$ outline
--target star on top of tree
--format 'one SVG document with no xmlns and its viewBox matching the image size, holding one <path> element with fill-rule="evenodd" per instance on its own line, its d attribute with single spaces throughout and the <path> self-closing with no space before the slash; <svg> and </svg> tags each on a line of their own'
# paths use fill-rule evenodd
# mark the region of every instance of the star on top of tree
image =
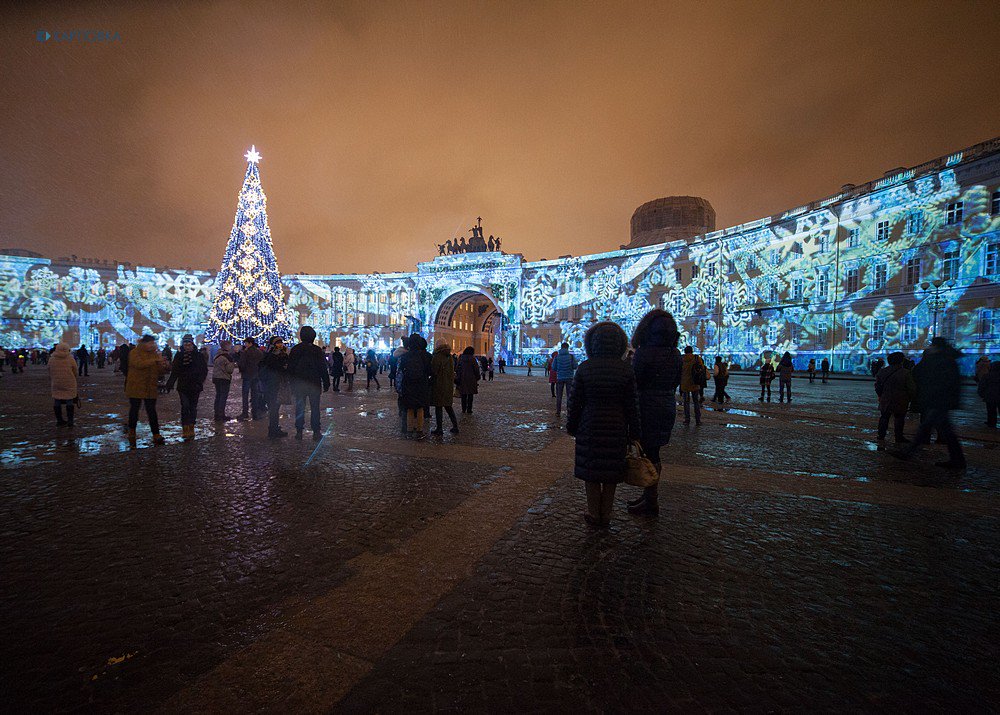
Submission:
<svg viewBox="0 0 1000 715">
<path fill-rule="evenodd" d="M 255 164 L 259 162 L 262 156 L 256 150 L 253 144 L 251 148 L 245 155 L 245 157 L 250 163 Z"/>
</svg>

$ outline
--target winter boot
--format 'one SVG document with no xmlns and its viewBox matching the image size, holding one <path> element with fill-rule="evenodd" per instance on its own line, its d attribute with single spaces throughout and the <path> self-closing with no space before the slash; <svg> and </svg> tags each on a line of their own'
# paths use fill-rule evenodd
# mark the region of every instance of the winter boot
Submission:
<svg viewBox="0 0 1000 715">
<path fill-rule="evenodd" d="M 131 449 L 137 449 L 137 436 L 135 430 L 129 430 L 127 434 L 128 434 L 128 438 L 129 444 Z"/>
<path fill-rule="evenodd" d="M 165 444 L 165 439 L 158 433 L 153 433 L 152 440 L 154 445 L 161 445 Z"/>
</svg>

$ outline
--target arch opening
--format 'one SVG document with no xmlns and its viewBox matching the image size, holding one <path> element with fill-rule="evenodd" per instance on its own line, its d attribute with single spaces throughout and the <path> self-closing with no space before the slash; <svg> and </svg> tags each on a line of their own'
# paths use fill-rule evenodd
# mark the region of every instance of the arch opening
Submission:
<svg viewBox="0 0 1000 715">
<path fill-rule="evenodd" d="M 495 302 L 481 291 L 465 290 L 451 295 L 441 303 L 434 320 L 434 341 L 435 347 L 443 342 L 449 345 L 455 354 L 459 354 L 470 345 L 474 348 L 475 354 L 494 358 L 495 347 L 498 343 L 502 324 L 501 312 Z"/>
</svg>

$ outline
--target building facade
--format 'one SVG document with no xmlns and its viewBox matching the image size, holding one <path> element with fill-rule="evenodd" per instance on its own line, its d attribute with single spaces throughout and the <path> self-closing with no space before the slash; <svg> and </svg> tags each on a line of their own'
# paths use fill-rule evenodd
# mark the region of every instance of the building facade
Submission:
<svg viewBox="0 0 1000 715">
<path fill-rule="evenodd" d="M 315 326 L 322 342 L 385 350 L 413 329 L 458 348 L 465 345 L 517 362 L 542 360 L 564 340 L 581 354 L 583 335 L 595 321 L 614 320 L 630 332 L 644 313 L 656 305 L 676 315 L 685 342 L 701 353 L 722 355 L 748 366 L 771 352 L 791 351 L 803 365 L 810 358 L 829 358 L 837 371 L 864 372 L 872 357 L 896 350 L 917 356 L 935 334 L 951 339 L 965 352 L 964 369 L 983 353 L 1000 360 L 1000 137 L 912 168 L 893 170 L 881 178 L 782 213 L 729 228 L 690 235 L 692 226 L 712 227 L 715 210 L 698 197 L 669 197 L 644 204 L 631 219 L 632 246 L 607 253 L 530 262 L 519 255 L 490 251 L 439 256 L 408 273 L 289 275 L 282 277 L 292 324 Z M 50 260 L 22 250 L 0 255 L 0 346 L 49 346 L 59 340 L 110 345 L 150 332 L 175 343 L 184 332 L 202 333 L 214 290 L 213 272 L 148 268 L 70 259 Z M 648 245 L 650 231 L 683 237 Z M 670 209 L 683 219 L 675 230 L 661 212 Z"/>
</svg>

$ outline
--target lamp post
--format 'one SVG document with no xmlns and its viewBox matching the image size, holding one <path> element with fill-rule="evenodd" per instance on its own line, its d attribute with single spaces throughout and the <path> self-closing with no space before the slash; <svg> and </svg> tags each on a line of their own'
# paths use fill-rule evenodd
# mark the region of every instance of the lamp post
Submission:
<svg viewBox="0 0 1000 715">
<path fill-rule="evenodd" d="M 930 304 L 933 311 L 932 334 L 932 339 L 937 337 L 938 315 L 941 309 L 945 307 L 946 301 L 940 297 L 945 290 L 950 290 L 955 284 L 955 280 L 947 280 L 939 279 L 934 281 L 925 281 L 920 284 L 924 291 L 932 293 L 930 300 Z"/>
</svg>

